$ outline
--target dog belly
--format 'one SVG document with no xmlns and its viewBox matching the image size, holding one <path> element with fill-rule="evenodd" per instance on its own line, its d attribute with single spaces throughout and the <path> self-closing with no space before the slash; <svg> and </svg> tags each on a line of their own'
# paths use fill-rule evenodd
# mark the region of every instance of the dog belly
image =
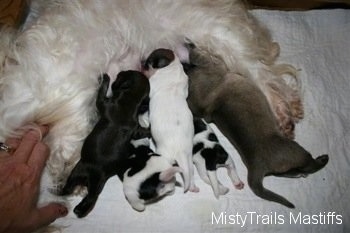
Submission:
<svg viewBox="0 0 350 233">
<path fill-rule="evenodd" d="M 188 37 L 195 43 L 221 55 L 231 70 L 241 71 L 258 81 L 258 77 L 249 73 L 249 66 L 255 66 L 260 60 L 272 62 L 274 58 L 270 54 L 271 39 L 247 14 L 238 1 L 230 0 L 217 2 L 209 0 L 199 0 L 159 1 L 155 4 L 150 5 L 148 0 L 140 1 L 106 0 L 102 2 L 91 0 L 68 1 L 43 11 L 42 15 L 14 40 L 18 64 L 15 68 L 1 75 L 0 124 L 0 139 L 3 140 L 11 135 L 17 135 L 15 130 L 25 124 L 32 122 L 51 125 L 52 129 L 46 139 L 51 149 L 51 157 L 48 165 L 52 174 L 66 174 L 70 169 L 62 168 L 63 164 L 74 164 L 79 157 L 79 150 L 83 140 L 87 135 L 96 116 L 93 101 L 98 83 L 97 78 L 100 73 L 106 71 L 111 58 L 120 56 L 130 47 L 142 56 L 159 47 L 175 49 Z M 241 30 L 241 25 L 252 30 Z M 124 12 L 135 12 L 130 16 Z"/>
</svg>

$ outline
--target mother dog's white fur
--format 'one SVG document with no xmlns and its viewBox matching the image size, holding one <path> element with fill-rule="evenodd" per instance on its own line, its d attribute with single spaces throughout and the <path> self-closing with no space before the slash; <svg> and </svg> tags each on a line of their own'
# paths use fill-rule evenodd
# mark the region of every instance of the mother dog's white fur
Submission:
<svg viewBox="0 0 350 233">
<path fill-rule="evenodd" d="M 79 157 L 82 143 L 91 128 L 95 118 L 94 98 L 98 87 L 98 75 L 108 70 L 108 64 L 112 58 L 116 60 L 130 50 L 140 58 L 159 47 L 174 49 L 188 38 L 198 46 L 221 55 L 229 69 L 256 81 L 269 99 L 272 108 L 280 107 L 281 101 L 276 101 L 279 97 L 287 103 L 283 113 L 293 115 L 287 104 L 294 98 L 298 99 L 297 90 L 288 86 L 280 76 L 285 73 L 295 71 L 289 65 L 274 65 L 279 49 L 278 45 L 272 42 L 268 32 L 255 21 L 238 0 L 161 0 L 157 1 L 141 0 L 137 1 L 117 0 L 98 1 L 94 0 L 53 0 L 43 1 L 39 0 L 40 10 L 38 18 L 32 19 L 25 29 L 17 34 L 11 45 L 11 49 L 1 55 L 0 62 L 8 59 L 15 62 L 9 63 L 1 63 L 0 94 L 0 142 L 10 136 L 20 136 L 16 129 L 33 122 L 40 124 L 47 124 L 51 126 L 50 133 L 45 139 L 51 149 L 51 155 L 47 165 L 55 183 L 59 184 L 64 180 Z"/>
</svg>

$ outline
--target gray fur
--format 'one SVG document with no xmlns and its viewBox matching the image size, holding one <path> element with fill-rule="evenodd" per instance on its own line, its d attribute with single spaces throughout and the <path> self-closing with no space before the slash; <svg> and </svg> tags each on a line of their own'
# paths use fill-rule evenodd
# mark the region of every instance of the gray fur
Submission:
<svg viewBox="0 0 350 233">
<path fill-rule="evenodd" d="M 189 93 L 188 102 L 194 116 L 205 118 L 207 122 L 214 123 L 236 148 L 248 170 L 248 183 L 253 192 L 259 197 L 282 204 L 290 208 L 294 208 L 294 205 L 283 197 L 263 187 L 263 178 L 268 175 L 272 175 L 288 177 L 298 177 L 313 173 L 324 167 L 328 161 L 328 155 L 323 155 L 313 159 L 310 153 L 294 141 L 283 136 L 278 127 L 277 121 L 274 116 L 265 96 L 262 92 L 252 80 L 237 73 L 232 73 L 228 71 L 220 57 L 210 54 L 206 51 L 189 45 L 191 67 L 187 72 L 189 79 Z"/>
</svg>

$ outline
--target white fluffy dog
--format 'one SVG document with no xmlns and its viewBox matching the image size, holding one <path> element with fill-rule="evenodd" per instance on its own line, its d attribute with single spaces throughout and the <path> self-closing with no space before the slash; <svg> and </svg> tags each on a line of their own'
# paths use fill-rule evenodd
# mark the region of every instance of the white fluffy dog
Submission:
<svg viewBox="0 0 350 233">
<path fill-rule="evenodd" d="M 302 108 L 297 86 L 290 86 L 281 76 L 286 73 L 295 74 L 295 69 L 288 65 L 274 64 L 280 48 L 277 43 L 272 42 L 268 32 L 256 22 L 238 0 L 175 0 L 150 1 L 106 0 L 102 1 L 88 0 L 58 0 L 34 1 L 40 8 L 37 17 L 32 17 L 22 31 L 17 32 L 11 40 L 1 41 L 0 46 L 10 43 L 10 49 L 1 54 L 0 83 L 0 142 L 11 136 L 20 136 L 21 132 L 15 131 L 29 123 L 48 124 L 52 128 L 45 140 L 51 148 L 51 155 L 47 165 L 54 182 L 58 184 L 65 180 L 75 162 L 79 159 L 81 146 L 95 120 L 95 112 L 94 100 L 98 86 L 97 78 L 100 73 L 108 71 L 110 60 L 118 61 L 129 51 L 133 52 L 133 57 L 139 59 L 159 47 L 174 49 L 183 43 L 187 37 L 198 46 L 221 55 L 229 69 L 252 79 L 256 82 L 266 95 L 283 131 L 288 136 L 292 136 L 293 131 L 291 125 L 302 117 Z"/>
</svg>

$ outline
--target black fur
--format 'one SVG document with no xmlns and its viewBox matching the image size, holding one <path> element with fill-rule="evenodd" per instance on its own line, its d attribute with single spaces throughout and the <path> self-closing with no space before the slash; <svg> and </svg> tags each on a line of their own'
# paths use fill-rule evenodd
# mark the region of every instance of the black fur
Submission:
<svg viewBox="0 0 350 233">
<path fill-rule="evenodd" d="M 159 155 L 154 153 L 153 150 L 150 149 L 149 146 L 143 145 L 140 146 L 135 148 L 134 150 L 133 157 L 130 157 L 129 159 L 130 169 L 127 173 L 127 176 L 131 177 L 145 168 L 147 162 L 151 156 L 161 156 Z"/>
<path fill-rule="evenodd" d="M 158 185 L 162 182 L 159 179 L 160 172 L 156 172 L 158 173 L 155 173 L 145 180 L 141 185 L 139 190 L 140 198 L 141 199 L 148 201 L 151 200 L 157 196 L 157 189 Z"/>
<path fill-rule="evenodd" d="M 200 152 L 201 157 L 205 160 L 205 166 L 208 171 L 214 171 L 218 168 L 217 167 L 225 164 L 227 160 L 229 155 L 221 145 L 216 135 L 210 130 L 208 125 L 200 118 L 194 117 L 195 139 L 199 133 L 203 132 L 208 130 L 210 132 L 206 138 L 202 139 L 201 141 L 196 143 L 193 148 L 193 155 L 194 155 L 199 152 Z M 206 141 L 215 142 L 215 145 L 211 147 L 206 146 Z"/>
<path fill-rule="evenodd" d="M 125 172 L 130 166 L 129 156 L 134 153 L 134 147 L 130 144 L 130 140 L 136 136 L 140 137 L 138 119 L 138 109 L 144 99 L 148 97 L 150 88 L 148 80 L 142 73 L 135 71 L 125 71 L 119 73 L 117 79 L 112 85 L 113 96 L 109 98 L 106 97 L 110 79 L 105 73 L 102 78 L 102 83 L 98 92 L 96 103 L 100 116 L 99 120 L 84 142 L 81 153 L 81 158 L 69 176 L 61 194 L 66 195 L 71 194 L 77 185 L 87 186 L 88 193 L 78 205 L 74 209 L 75 214 L 79 217 L 84 217 L 92 210 L 107 180 L 112 176 L 117 175 L 122 179 Z M 141 168 L 135 168 L 137 171 Z"/>
<path fill-rule="evenodd" d="M 215 171 L 219 165 L 225 164 L 226 161 L 228 157 L 228 153 L 224 150 L 222 146 L 218 144 L 217 144 L 212 148 L 205 148 L 201 151 L 201 155 L 205 160 L 206 169 L 209 171 Z"/>
<path fill-rule="evenodd" d="M 192 154 L 195 154 L 201 150 L 204 149 L 204 143 L 201 142 L 199 143 L 194 144 Z"/>
<path fill-rule="evenodd" d="M 165 49 L 158 49 L 153 52 L 152 53 L 143 64 L 143 69 L 147 70 L 152 67 L 154 69 L 159 69 L 167 66 L 175 59 L 174 54 L 171 50 Z"/>
</svg>

